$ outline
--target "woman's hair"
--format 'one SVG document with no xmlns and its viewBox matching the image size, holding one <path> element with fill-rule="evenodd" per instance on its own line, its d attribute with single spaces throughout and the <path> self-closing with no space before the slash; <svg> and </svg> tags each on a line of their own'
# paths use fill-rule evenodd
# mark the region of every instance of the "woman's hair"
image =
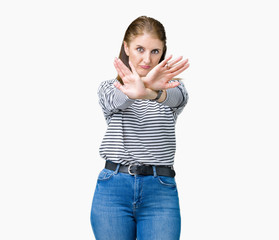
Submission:
<svg viewBox="0 0 279 240">
<path fill-rule="evenodd" d="M 163 42 L 164 47 L 163 48 L 163 53 L 159 62 L 163 61 L 165 57 L 167 48 L 166 43 L 166 35 L 164 27 L 159 21 L 153 18 L 145 16 L 140 16 L 131 23 L 128 27 L 125 33 L 120 52 L 119 57 L 126 66 L 131 70 L 130 66 L 129 65 L 129 58 L 126 54 L 124 48 L 124 41 L 129 45 L 130 42 L 136 37 L 145 33 L 151 34 Z M 123 84 L 122 80 L 118 74 L 117 79 L 117 80 L 121 82 Z"/>
</svg>

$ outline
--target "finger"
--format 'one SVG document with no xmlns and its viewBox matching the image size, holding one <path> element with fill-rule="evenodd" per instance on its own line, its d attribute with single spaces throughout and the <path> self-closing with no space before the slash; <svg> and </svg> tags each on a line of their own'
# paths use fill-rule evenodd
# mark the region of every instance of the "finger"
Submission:
<svg viewBox="0 0 279 240">
<path fill-rule="evenodd" d="M 176 76 L 184 71 L 188 68 L 190 64 L 189 63 L 187 64 L 178 70 L 173 73 L 172 72 L 172 77 Z"/>
<path fill-rule="evenodd" d="M 188 63 L 188 59 L 186 59 L 180 62 L 178 61 L 173 61 L 171 64 L 172 70 L 176 70 L 180 68 L 181 67 L 182 67 Z M 170 67 L 170 64 L 169 65 Z"/>
<path fill-rule="evenodd" d="M 117 81 L 118 82 L 114 82 L 114 86 L 119 89 L 121 88 L 121 84 Z"/>
<path fill-rule="evenodd" d="M 119 59 L 117 59 L 117 62 L 119 67 L 123 73 L 123 74 L 127 75 L 131 74 L 131 72 L 129 68 Z"/>
<path fill-rule="evenodd" d="M 116 88 L 120 90 L 124 93 L 125 89 L 123 85 L 118 82 L 115 82 L 114 85 Z"/>
<path fill-rule="evenodd" d="M 187 65 L 188 61 L 188 59 L 185 60 L 181 62 L 176 65 L 174 65 L 171 69 L 170 67 L 169 72 L 173 73 L 177 71 L 186 65 Z"/>
<path fill-rule="evenodd" d="M 121 69 L 120 70 L 116 57 L 114 61 L 114 66 L 116 70 L 121 78 L 122 80 L 125 76 Z"/>
<path fill-rule="evenodd" d="M 178 87 L 176 86 L 180 85 L 180 82 L 178 81 L 173 81 L 175 82 L 170 82 L 166 83 L 166 89 L 173 88 Z"/>
<path fill-rule="evenodd" d="M 159 65 L 162 67 L 166 67 L 165 66 L 167 63 L 172 57 L 172 55 L 169 56 L 162 61 Z"/>
<path fill-rule="evenodd" d="M 183 59 L 183 56 L 181 56 L 177 58 L 176 59 L 169 62 L 168 61 L 168 66 L 171 67 Z"/>
<path fill-rule="evenodd" d="M 138 77 L 138 74 L 134 66 L 130 60 L 129 63 L 129 64 L 132 70 L 133 74 L 137 75 Z"/>
<path fill-rule="evenodd" d="M 116 58 L 115 59 L 114 64 L 117 71 L 118 71 L 119 75 L 122 79 L 126 76 L 131 73 L 130 69 L 129 71 L 125 71 L 125 67 L 127 68 L 120 59 Z"/>
</svg>

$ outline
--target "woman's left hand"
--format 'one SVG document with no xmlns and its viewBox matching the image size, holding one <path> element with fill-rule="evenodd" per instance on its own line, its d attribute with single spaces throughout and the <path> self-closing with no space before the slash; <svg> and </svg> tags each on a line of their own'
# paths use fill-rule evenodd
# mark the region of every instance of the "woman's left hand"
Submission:
<svg viewBox="0 0 279 240">
<path fill-rule="evenodd" d="M 181 73 L 189 67 L 188 59 L 181 61 L 183 57 L 179 57 L 172 61 L 168 62 L 172 57 L 173 56 L 170 56 L 164 60 L 151 70 L 146 76 L 147 77 L 142 77 L 142 79 L 146 87 L 156 91 L 159 90 L 165 90 L 165 89 L 177 87 L 180 83 L 176 81 L 177 82 L 168 82 L 171 80 L 176 76 Z"/>
</svg>

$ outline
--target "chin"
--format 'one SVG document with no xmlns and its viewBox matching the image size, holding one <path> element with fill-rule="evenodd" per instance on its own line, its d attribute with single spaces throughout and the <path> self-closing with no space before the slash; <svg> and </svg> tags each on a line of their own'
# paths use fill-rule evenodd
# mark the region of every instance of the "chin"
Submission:
<svg viewBox="0 0 279 240">
<path fill-rule="evenodd" d="M 140 77 L 146 77 L 147 74 L 139 74 Z"/>
<path fill-rule="evenodd" d="M 151 69 L 142 71 L 142 68 L 139 72 L 138 70 L 137 72 L 140 77 L 146 77 L 146 75 L 151 71 L 149 70 Z"/>
</svg>

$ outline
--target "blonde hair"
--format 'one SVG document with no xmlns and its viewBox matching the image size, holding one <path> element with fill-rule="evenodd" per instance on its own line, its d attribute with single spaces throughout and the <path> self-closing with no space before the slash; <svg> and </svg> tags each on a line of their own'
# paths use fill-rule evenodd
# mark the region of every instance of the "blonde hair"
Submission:
<svg viewBox="0 0 279 240">
<path fill-rule="evenodd" d="M 150 34 L 156 37 L 163 42 L 163 52 L 161 58 L 159 62 L 163 61 L 165 57 L 167 48 L 166 43 L 166 35 L 164 27 L 159 21 L 153 18 L 145 16 L 140 16 L 131 23 L 128 27 L 125 33 L 120 52 L 119 57 L 126 66 L 130 69 L 131 69 L 129 65 L 129 58 L 126 54 L 124 48 L 124 40 L 129 46 L 129 44 L 133 39 L 139 35 L 146 33 Z M 122 80 L 118 74 L 117 79 L 121 84 L 123 84 Z"/>
</svg>

